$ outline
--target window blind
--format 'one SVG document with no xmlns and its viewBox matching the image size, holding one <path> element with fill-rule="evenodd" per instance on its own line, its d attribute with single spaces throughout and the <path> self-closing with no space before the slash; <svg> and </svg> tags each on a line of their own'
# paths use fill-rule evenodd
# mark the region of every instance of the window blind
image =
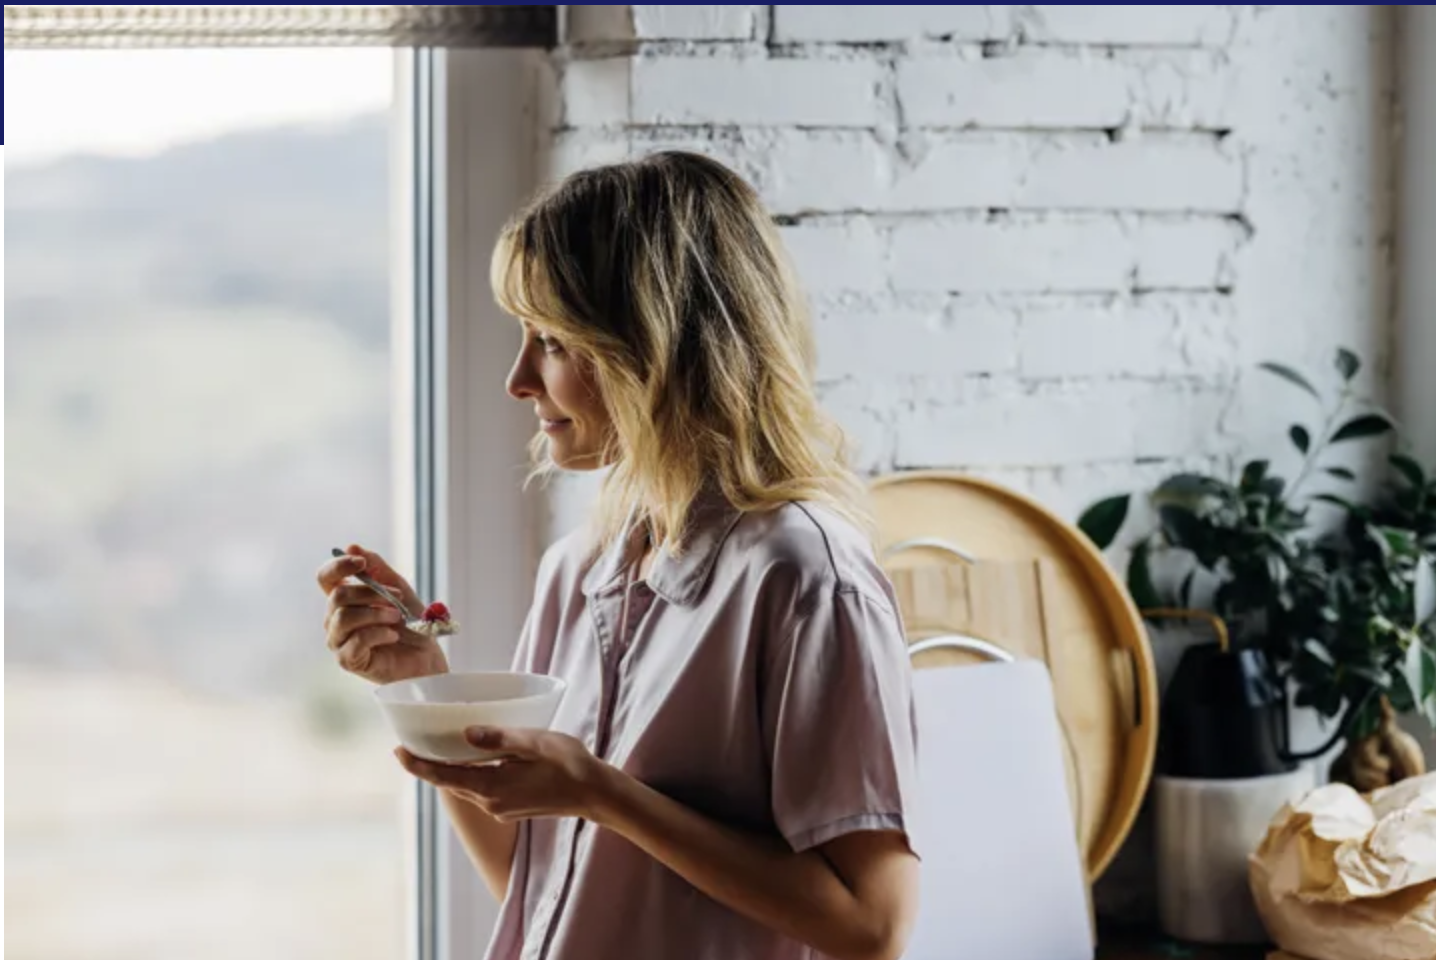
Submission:
<svg viewBox="0 0 1436 960">
<path fill-rule="evenodd" d="M 550 5 L 271 6 L 263 5 L 204 6 L 77 6 L 6 5 L 4 13 L 4 48 L 260 47 L 359 46 L 423 47 L 554 47 L 557 35 L 557 6 Z"/>
</svg>

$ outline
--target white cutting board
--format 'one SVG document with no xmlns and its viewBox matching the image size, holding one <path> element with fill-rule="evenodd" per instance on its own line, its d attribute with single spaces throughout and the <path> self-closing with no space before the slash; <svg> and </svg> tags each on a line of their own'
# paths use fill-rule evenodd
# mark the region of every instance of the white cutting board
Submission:
<svg viewBox="0 0 1436 960">
<path fill-rule="evenodd" d="M 922 860 L 920 914 L 904 960 L 1092 960 L 1094 953 L 1085 874 L 1068 796 L 1062 746 L 1050 675 L 1040 660 L 915 669 L 914 684 L 918 718 L 920 800 L 913 837 Z"/>
</svg>

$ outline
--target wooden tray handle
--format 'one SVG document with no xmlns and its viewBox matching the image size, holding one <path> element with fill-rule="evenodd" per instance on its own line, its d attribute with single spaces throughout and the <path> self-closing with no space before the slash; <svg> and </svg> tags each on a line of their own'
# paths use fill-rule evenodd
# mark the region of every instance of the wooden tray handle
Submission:
<svg viewBox="0 0 1436 960">
<path fill-rule="evenodd" d="M 1141 608 L 1138 613 L 1145 619 L 1174 619 L 1203 621 L 1210 626 L 1217 639 L 1221 652 L 1230 651 L 1230 640 L 1229 631 L 1222 617 L 1208 611 L 1186 608 Z"/>
<path fill-rule="evenodd" d="M 897 542 L 883 551 L 883 557 L 887 558 L 906 550 L 925 548 L 933 549 L 948 553 L 967 563 L 976 563 L 979 559 L 974 555 L 960 546 L 949 541 L 933 537 L 918 537 Z"/>
</svg>

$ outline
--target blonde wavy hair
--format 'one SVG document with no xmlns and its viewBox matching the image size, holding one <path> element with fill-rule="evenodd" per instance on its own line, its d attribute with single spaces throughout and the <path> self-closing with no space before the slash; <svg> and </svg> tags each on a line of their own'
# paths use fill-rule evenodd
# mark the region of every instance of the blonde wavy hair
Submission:
<svg viewBox="0 0 1436 960">
<path fill-rule="evenodd" d="M 862 483 L 848 466 L 844 433 L 820 408 L 813 387 L 815 347 L 804 298 L 773 222 L 753 189 L 736 174 L 708 157 L 685 152 L 666 152 L 574 173 L 519 212 L 502 231 L 492 258 L 491 278 L 497 301 L 506 312 L 557 338 L 566 350 L 590 364 L 613 427 L 603 461 L 612 466 L 599 491 L 595 520 L 600 543 L 609 544 L 635 512 L 673 552 L 681 550 L 693 507 L 702 493 L 715 488 L 741 512 L 770 509 L 790 501 L 818 501 L 870 531 Z M 554 470 L 541 433 L 533 443 L 538 476 Z"/>
</svg>

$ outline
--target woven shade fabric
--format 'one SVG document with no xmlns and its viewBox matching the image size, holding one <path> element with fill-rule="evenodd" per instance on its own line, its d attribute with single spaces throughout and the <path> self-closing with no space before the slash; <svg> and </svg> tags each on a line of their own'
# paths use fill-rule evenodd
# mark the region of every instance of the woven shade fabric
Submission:
<svg viewBox="0 0 1436 960">
<path fill-rule="evenodd" d="M 42 6 L 6 5 L 4 15 L 4 48 L 285 47 L 382 46 L 393 47 L 510 47 L 553 48 L 557 35 L 557 7 L 552 5 L 338 6 L 301 5 L 283 6 L 136 6 Z"/>
</svg>

